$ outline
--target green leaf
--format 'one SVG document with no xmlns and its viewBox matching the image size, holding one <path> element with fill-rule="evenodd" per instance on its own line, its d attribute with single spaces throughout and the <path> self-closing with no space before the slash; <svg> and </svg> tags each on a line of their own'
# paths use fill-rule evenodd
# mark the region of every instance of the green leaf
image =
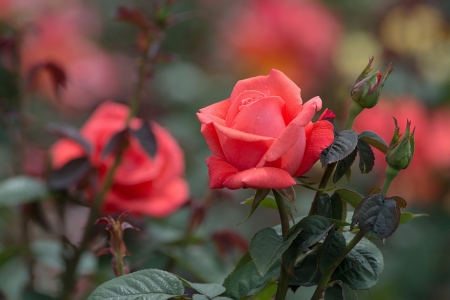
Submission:
<svg viewBox="0 0 450 300">
<path fill-rule="evenodd" d="M 363 289 L 369 289 L 377 284 L 384 266 L 384 262 L 382 254 L 378 248 L 371 242 L 364 237 L 350 252 L 338 266 L 332 275 L 332 280 L 339 280 L 348 285 L 352 289 L 360 290 Z M 354 234 L 346 232 L 343 235 L 347 243 L 354 237 Z"/>
<path fill-rule="evenodd" d="M 252 298 L 252 300 L 271 300 L 273 296 L 276 292 L 278 285 L 274 281 L 270 281 L 259 293 L 255 294 Z"/>
<path fill-rule="evenodd" d="M 400 224 L 404 224 L 415 218 L 420 217 L 429 217 L 429 215 L 427 214 L 414 214 L 410 212 L 402 212 L 400 218 Z"/>
<path fill-rule="evenodd" d="M 199 294 L 193 294 L 192 297 L 193 300 L 209 300 L 211 299 L 206 296 Z"/>
<path fill-rule="evenodd" d="M 341 199 L 349 204 L 354 208 L 356 208 L 363 199 L 364 197 L 360 194 L 354 191 L 346 189 L 339 189 L 335 191 L 340 197 Z"/>
<path fill-rule="evenodd" d="M 374 238 L 381 239 L 388 237 L 397 229 L 400 219 L 400 209 L 395 200 L 387 198 L 385 198 L 383 194 L 379 193 L 380 194 L 373 194 L 368 196 L 359 204 L 354 213 L 352 220 L 351 229 L 358 223 L 361 231 L 370 239 Z"/>
<path fill-rule="evenodd" d="M 179 280 L 180 279 L 184 286 L 190 287 L 194 289 L 198 292 L 208 297 L 209 298 L 213 298 L 223 293 L 226 289 L 222 285 L 215 283 L 210 283 L 206 284 L 200 283 L 192 283 L 178 276 L 177 276 Z"/>
<path fill-rule="evenodd" d="M 291 232 L 295 233 L 299 230 L 301 230 L 288 249 L 283 256 L 283 262 L 286 267 L 291 270 L 294 268 L 295 261 L 302 253 L 306 248 L 310 247 L 320 241 L 327 233 L 332 227 L 330 223 L 326 218 L 316 215 L 312 215 L 304 218 L 293 227 L 288 235 L 289 239 Z"/>
<path fill-rule="evenodd" d="M 89 160 L 86 156 L 76 158 L 68 162 L 63 166 L 57 170 L 53 170 L 50 175 L 48 181 L 48 185 L 50 189 L 55 190 L 61 190 L 65 189 L 74 184 L 78 183 L 92 168 L 92 166 Z"/>
<path fill-rule="evenodd" d="M 325 239 L 320 252 L 319 259 L 319 268 L 322 273 L 324 273 L 334 265 L 345 252 L 346 244 L 344 236 L 340 232 L 336 231 L 331 231 Z"/>
<path fill-rule="evenodd" d="M 283 254 L 289 247 L 293 241 L 295 239 L 302 229 L 298 228 L 290 233 L 288 237 L 285 242 L 283 237 L 279 236 L 273 228 L 265 228 L 257 233 L 253 238 L 250 243 L 250 253 L 253 261 L 261 276 L 263 276 L 269 270 L 272 265 L 278 261 Z"/>
<path fill-rule="evenodd" d="M 320 271 L 317 266 L 318 257 L 318 253 L 311 253 L 304 258 L 301 263 L 299 267 L 296 267 L 293 271 L 293 276 L 288 285 L 292 287 L 307 286 L 313 286 L 318 284 L 320 279 L 322 275 Z"/>
<path fill-rule="evenodd" d="M 331 287 L 329 287 L 325 292 L 325 300 L 357 300 L 358 298 L 355 292 L 347 285 L 341 282 L 338 282 Z"/>
<path fill-rule="evenodd" d="M 244 220 L 239 223 L 242 223 L 249 219 L 259 205 L 266 197 L 269 194 L 270 190 L 271 189 L 257 189 L 254 196 L 253 197 L 245 201 L 246 202 L 252 199 L 253 199 L 251 209 L 249 213 Z"/>
<path fill-rule="evenodd" d="M 350 226 L 351 224 L 347 222 L 340 220 L 333 219 L 331 218 L 327 218 L 327 219 L 330 223 L 334 224 L 338 227 L 341 227 Z"/>
<path fill-rule="evenodd" d="M 363 140 L 359 139 L 357 144 L 357 148 L 359 155 L 360 159 L 359 162 L 359 166 L 361 173 L 365 174 L 370 172 L 372 169 L 374 165 L 375 161 L 375 157 L 373 152 L 369 144 Z"/>
<path fill-rule="evenodd" d="M 258 206 L 264 207 L 276 210 L 278 210 L 278 207 L 276 201 L 273 196 L 267 196 L 261 201 L 260 201 Z M 253 197 L 252 197 L 240 203 L 240 204 L 244 204 L 251 205 L 253 202 Z M 293 219 L 293 215 L 291 210 L 289 206 L 285 206 L 287 211 L 287 212 L 291 218 L 292 219 Z M 246 219 L 244 221 L 248 219 L 246 217 Z"/>
<path fill-rule="evenodd" d="M 223 295 L 224 296 L 229 297 L 235 300 L 238 300 L 242 297 L 255 295 L 262 290 L 270 280 L 273 277 L 279 274 L 280 266 L 278 263 L 272 265 L 269 271 L 263 276 L 260 275 L 253 261 L 249 252 L 247 252 L 240 260 L 232 272 L 224 281 L 223 286 L 227 289 Z"/>
<path fill-rule="evenodd" d="M 39 180 L 32 177 L 21 175 L 4 180 L 0 182 L 0 206 L 8 206 L 21 204 L 43 199 L 49 195 L 49 191 L 47 187 Z"/>
<path fill-rule="evenodd" d="M 335 135 L 334 140 L 331 145 L 322 151 L 320 159 L 322 166 L 341 160 L 351 154 L 356 147 L 358 139 L 357 133 L 352 130 L 346 130 L 339 132 Z"/>
<path fill-rule="evenodd" d="M 362 131 L 358 136 L 359 139 L 364 141 L 368 143 L 370 145 L 384 153 L 385 155 L 388 149 L 388 146 L 384 140 L 374 132 L 372 131 Z"/>
<path fill-rule="evenodd" d="M 338 182 L 343 176 L 347 174 L 348 171 L 349 173 L 351 169 L 350 169 L 356 158 L 357 153 L 357 149 L 355 149 L 346 157 L 338 162 L 336 169 L 334 173 L 333 180 L 334 183 Z"/>
<path fill-rule="evenodd" d="M 138 139 L 143 149 L 153 158 L 154 158 L 157 152 L 157 146 L 158 148 L 156 137 L 153 131 L 149 122 L 144 121 L 139 129 L 136 130 L 132 129 L 131 131 L 134 136 Z"/>
<path fill-rule="evenodd" d="M 338 194 L 333 194 L 331 197 L 327 194 L 322 194 L 319 198 L 316 209 L 317 209 L 317 214 L 325 217 L 328 218 L 340 220 L 342 219 L 343 209 L 342 201 L 341 200 Z"/>
<path fill-rule="evenodd" d="M 88 300 L 101 300 L 105 299 L 118 300 L 130 300 L 134 299 L 147 300 L 162 300 L 169 299 L 175 296 L 181 296 L 184 292 L 184 288 L 182 282 L 174 275 L 165 271 L 154 269 L 147 269 L 139 271 L 113 279 L 101 285 L 89 296 Z"/>
</svg>

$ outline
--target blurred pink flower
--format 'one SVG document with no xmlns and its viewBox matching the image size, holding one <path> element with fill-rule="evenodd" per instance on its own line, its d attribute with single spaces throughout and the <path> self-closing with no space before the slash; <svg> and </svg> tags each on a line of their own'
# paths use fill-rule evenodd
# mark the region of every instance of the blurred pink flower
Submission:
<svg viewBox="0 0 450 300">
<path fill-rule="evenodd" d="M 320 85 L 322 77 L 329 73 L 333 54 L 338 45 L 341 35 L 342 27 L 337 17 L 324 5 L 316 1 L 298 0 L 279 1 L 273 0 L 255 0 L 246 2 L 237 7 L 235 16 L 227 20 L 224 27 L 225 39 L 236 53 L 233 58 L 246 73 L 250 76 L 263 73 L 267 73 L 273 68 L 279 69 L 292 79 L 306 90 L 312 89 Z"/>
<path fill-rule="evenodd" d="M 372 109 L 365 109 L 356 119 L 354 128 L 358 133 L 365 130 L 370 130 L 376 132 L 389 144 L 394 132 L 394 122 L 392 116 L 397 119 L 401 134 L 405 131 L 407 119 L 411 121 L 412 128 L 416 127 L 415 132 L 415 150 L 413 159 L 409 167 L 397 176 L 388 194 L 401 196 L 410 202 L 428 203 L 438 198 L 443 189 L 439 181 L 443 171 L 450 169 L 450 141 L 448 137 L 448 129 L 450 125 L 450 110 L 429 111 L 420 101 L 412 96 L 404 96 L 399 98 L 383 99 Z M 381 172 L 386 166 L 384 155 L 380 151 L 374 149 L 376 161 L 375 165 Z M 378 185 L 382 185 L 382 179 Z"/>
</svg>

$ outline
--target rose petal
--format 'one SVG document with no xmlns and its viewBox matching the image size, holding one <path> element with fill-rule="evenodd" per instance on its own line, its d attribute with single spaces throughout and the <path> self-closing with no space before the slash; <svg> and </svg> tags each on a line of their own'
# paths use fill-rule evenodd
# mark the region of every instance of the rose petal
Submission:
<svg viewBox="0 0 450 300">
<path fill-rule="evenodd" d="M 52 158 L 52 168 L 56 169 L 60 168 L 68 162 L 76 158 L 81 157 L 85 155 L 85 151 L 80 145 L 73 141 L 68 139 L 61 139 L 56 143 L 52 146 L 50 150 Z"/>
<path fill-rule="evenodd" d="M 290 148 L 294 146 L 294 145 L 299 139 L 305 144 L 305 132 L 304 128 L 295 123 L 288 124 L 288 126 L 274 142 L 264 156 L 262 161 L 257 165 L 260 166 L 264 165 L 265 161 L 271 162 L 276 160 L 287 153 Z"/>
<path fill-rule="evenodd" d="M 244 91 L 235 98 L 234 98 L 232 103 L 226 116 L 226 126 L 231 127 L 234 119 L 236 116 L 240 111 L 244 101 L 250 102 L 251 100 L 255 100 L 259 98 L 265 97 L 266 96 L 262 93 L 258 91 L 251 90 L 247 90 L 245 91 Z"/>
<path fill-rule="evenodd" d="M 261 92 L 267 96 L 279 96 L 285 101 L 286 105 L 288 119 L 291 120 L 295 118 L 302 109 L 302 100 L 300 94 L 300 89 L 296 84 L 280 71 L 273 69 L 268 76 L 259 76 L 239 81 L 238 81 L 233 90 L 230 99 L 232 103 L 238 95 L 247 90 L 256 90 Z"/>
<path fill-rule="evenodd" d="M 232 190 L 242 188 L 252 188 L 257 189 L 261 188 L 276 189 L 281 189 L 289 187 L 295 185 L 296 183 L 289 173 L 283 170 L 277 168 L 267 167 L 261 168 L 254 168 L 243 171 L 231 176 L 224 182 L 224 186 Z"/>
<path fill-rule="evenodd" d="M 304 104 L 302 109 L 297 116 L 293 119 L 291 123 L 295 123 L 299 126 L 304 127 L 310 123 L 316 112 L 320 110 L 322 106 L 322 100 L 318 97 L 314 97 L 308 101 Z"/>
<path fill-rule="evenodd" d="M 225 155 L 223 151 L 217 134 L 216 129 L 213 123 L 209 123 L 207 124 L 203 124 L 201 127 L 201 132 L 204 137 L 207 144 L 213 155 L 217 156 L 221 158 L 225 159 Z"/>
<path fill-rule="evenodd" d="M 227 161 L 239 170 L 243 170 L 255 167 L 270 147 L 274 140 L 273 138 L 263 137 L 246 133 L 222 126 L 213 123 L 216 129 L 221 146 Z"/>
<path fill-rule="evenodd" d="M 237 130 L 257 135 L 269 137 L 277 138 L 286 127 L 285 121 L 283 117 L 285 113 L 285 105 L 283 100 L 279 97 L 264 97 L 244 107 L 235 118 L 231 127 Z"/>
<path fill-rule="evenodd" d="M 200 113 L 212 115 L 225 120 L 227 113 L 228 113 L 231 102 L 229 99 L 227 99 L 208 106 L 199 110 L 201 112 Z"/>
<path fill-rule="evenodd" d="M 334 138 L 334 130 L 333 125 L 328 121 L 324 120 L 322 121 L 318 121 L 305 127 L 306 135 L 306 147 L 304 156 L 301 164 L 294 176 L 295 177 L 301 176 L 311 169 L 311 168 L 317 161 L 320 157 L 321 152 L 327 147 L 331 144 Z"/>
<path fill-rule="evenodd" d="M 234 175 L 240 171 L 232 166 L 221 158 L 214 156 L 212 156 L 206 159 L 210 181 L 210 188 L 212 189 L 223 188 L 225 180 L 229 177 Z"/>
<path fill-rule="evenodd" d="M 213 122 L 217 123 L 221 125 L 225 125 L 225 120 L 222 119 L 216 116 L 209 114 L 201 113 L 197 113 L 197 116 L 199 120 L 202 124 L 212 123 Z"/>
</svg>

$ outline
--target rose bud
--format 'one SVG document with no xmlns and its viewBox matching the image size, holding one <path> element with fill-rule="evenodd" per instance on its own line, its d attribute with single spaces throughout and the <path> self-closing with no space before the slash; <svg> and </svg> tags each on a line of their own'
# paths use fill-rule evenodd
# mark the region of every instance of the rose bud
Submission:
<svg viewBox="0 0 450 300">
<path fill-rule="evenodd" d="M 374 75 L 368 76 L 368 75 L 372 69 L 372 63 L 374 58 L 373 57 L 369 59 L 369 63 L 359 76 L 355 82 L 355 84 L 351 92 L 351 96 L 354 101 L 364 108 L 371 108 L 375 106 L 378 102 L 382 90 L 386 80 L 390 74 L 394 69 L 389 65 L 384 76 L 381 72 L 377 71 Z"/>
<path fill-rule="evenodd" d="M 407 126 L 403 137 L 400 141 L 401 134 L 399 132 L 399 128 L 397 124 L 397 121 L 394 117 L 395 127 L 394 135 L 389 146 L 388 150 L 386 154 L 386 160 L 389 166 L 394 169 L 399 170 L 404 169 L 408 167 L 412 159 L 414 152 L 414 133 L 415 129 L 410 133 L 410 126 L 411 122 L 407 120 Z"/>
</svg>

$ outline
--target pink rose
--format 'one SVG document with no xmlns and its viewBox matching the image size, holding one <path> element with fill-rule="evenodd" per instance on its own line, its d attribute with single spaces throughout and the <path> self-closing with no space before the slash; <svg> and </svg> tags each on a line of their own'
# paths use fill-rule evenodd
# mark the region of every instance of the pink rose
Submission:
<svg viewBox="0 0 450 300">
<path fill-rule="evenodd" d="M 131 211 L 138 214 L 145 214 L 155 217 L 164 217 L 175 211 L 188 200 L 188 185 L 183 177 L 184 169 L 183 153 L 174 138 L 164 129 L 153 122 L 151 126 L 157 140 L 157 153 L 152 159 L 134 136 L 130 136 L 130 143 L 115 174 L 112 186 L 105 198 L 103 210 L 107 212 L 116 212 Z M 106 102 L 98 107 L 81 129 L 81 134 L 91 145 L 93 150 L 89 157 L 91 163 L 98 171 L 100 185 L 113 163 L 114 155 L 110 154 L 106 158 L 102 158 L 102 153 L 112 136 L 125 128 L 125 122 L 129 112 L 128 107 L 117 103 Z M 68 162 L 85 154 L 81 146 L 71 140 L 63 139 L 51 147 L 54 168 L 60 168 Z M 143 121 L 139 119 L 133 119 L 130 126 L 133 130 L 140 127 Z"/>
<path fill-rule="evenodd" d="M 307 172 L 319 158 L 321 151 L 331 144 L 334 138 L 333 127 L 331 123 L 325 120 L 320 120 L 314 123 L 311 122 L 315 112 L 321 109 L 322 103 L 320 98 L 316 97 L 303 104 L 300 95 L 300 88 L 281 72 L 273 69 L 268 76 L 259 76 L 239 81 L 234 88 L 230 98 L 201 109 L 197 116 L 202 124 L 201 131 L 213 155 L 207 159 L 211 188 L 219 188 L 226 187 L 230 189 L 249 188 L 265 188 L 280 189 L 289 187 L 297 184 L 292 177 L 298 177 Z"/>
</svg>

